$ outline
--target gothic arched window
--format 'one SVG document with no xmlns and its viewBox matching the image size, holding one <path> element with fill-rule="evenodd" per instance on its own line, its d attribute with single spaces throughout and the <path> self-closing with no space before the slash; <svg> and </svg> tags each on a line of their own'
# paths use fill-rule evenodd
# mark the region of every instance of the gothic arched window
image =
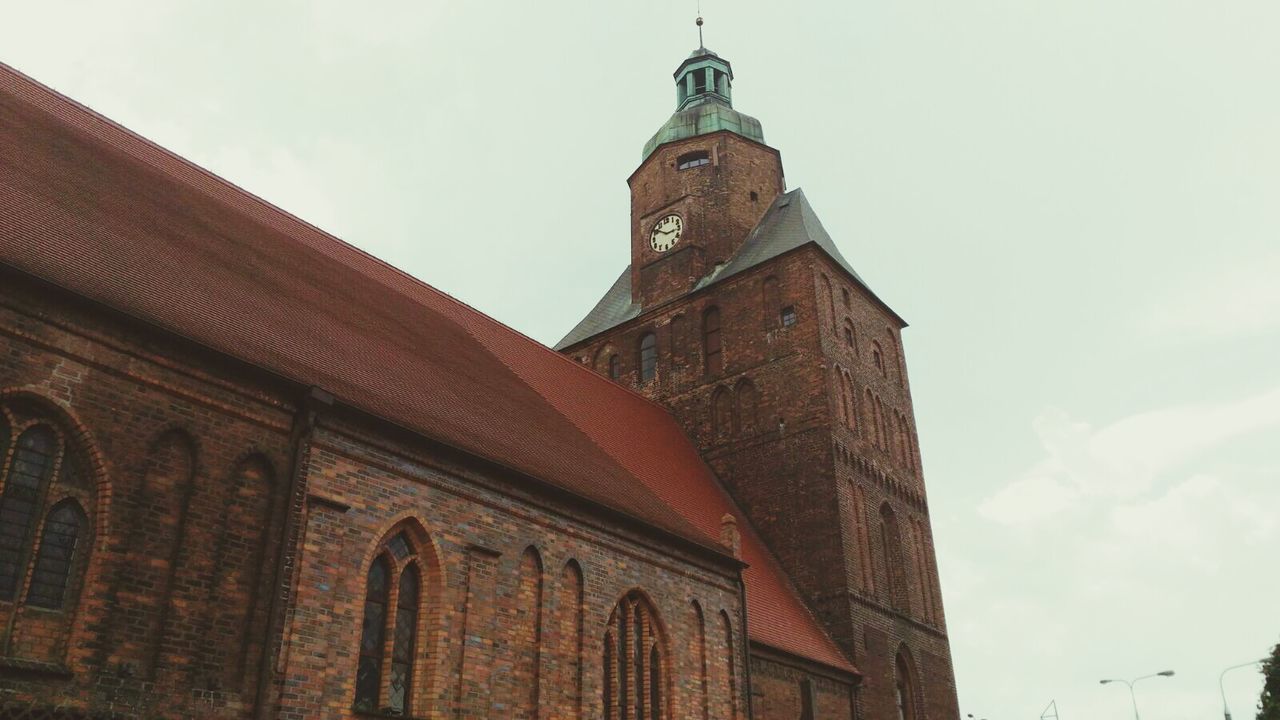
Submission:
<svg viewBox="0 0 1280 720">
<path fill-rule="evenodd" d="M 366 587 L 363 622 L 356 682 L 356 708 L 360 710 L 378 710 L 381 687 L 389 577 L 391 573 L 389 559 L 381 555 L 371 565 L 366 577 Z"/>
<path fill-rule="evenodd" d="M 899 610 L 907 610 L 909 601 L 907 596 L 905 564 L 906 558 L 902 548 L 902 535 L 896 514 L 887 502 L 881 505 L 880 514 L 881 546 L 883 563 L 888 584 L 891 604 Z"/>
<path fill-rule="evenodd" d="M 856 354 L 857 354 L 856 336 L 852 322 L 846 319 L 844 323 L 843 331 L 843 335 L 846 346 Z"/>
<path fill-rule="evenodd" d="M 64 665 L 77 614 L 76 609 L 91 554 L 97 486 L 90 471 L 89 456 L 58 410 L 35 397 L 16 397 L 0 400 L 0 602 L 9 603 L 5 622 L 3 655 L 34 661 Z M 25 612 L 27 607 L 41 612 Z"/>
<path fill-rule="evenodd" d="M 611 380 L 615 380 L 619 379 L 621 372 L 620 358 L 615 352 L 608 357 L 608 375 Z"/>
<path fill-rule="evenodd" d="M 63 607 L 65 593 L 74 567 L 75 552 L 85 525 L 85 515 L 75 500 L 69 499 L 61 503 L 51 511 L 45 521 L 35 565 L 27 594 L 27 604 L 48 609 L 59 609 Z"/>
<path fill-rule="evenodd" d="M 872 341 L 872 361 L 875 367 L 880 371 L 882 375 L 886 375 L 886 366 L 883 351 L 880 345 L 877 341 Z"/>
<path fill-rule="evenodd" d="M 641 337 L 639 345 L 639 355 L 640 383 L 647 383 L 656 376 L 657 358 L 656 337 L 654 333 L 648 332 Z"/>
<path fill-rule="evenodd" d="M 668 696 L 662 664 L 666 653 L 666 641 L 656 612 L 646 598 L 634 590 L 621 600 L 613 609 L 604 638 L 602 696 L 605 720 L 665 720 L 669 719 Z"/>
<path fill-rule="evenodd" d="M 915 684 L 911 672 L 910 665 L 905 655 L 905 648 L 898 653 L 895 664 L 895 703 L 899 720 L 915 720 L 916 716 L 915 709 Z"/>
<path fill-rule="evenodd" d="M 354 706 L 356 710 L 400 716 L 413 715 L 416 665 L 422 660 L 418 635 L 423 601 L 423 572 L 415 544 L 404 530 L 392 536 L 379 550 L 366 575 L 364 611 L 356 679 Z M 389 646 L 387 640 L 388 630 L 391 634 Z"/>
<path fill-rule="evenodd" d="M 18 437 L 0 495 L 0 600 L 14 600 L 20 588 L 32 547 L 32 535 L 46 486 L 51 478 L 58 450 L 57 434 L 48 425 L 36 425 L 27 429 Z"/>
<path fill-rule="evenodd" d="M 710 374 L 718 374 L 723 369 L 723 361 L 720 312 L 718 308 L 712 307 L 703 314 L 703 350 L 705 373 Z"/>
<path fill-rule="evenodd" d="M 683 313 L 672 317 L 669 324 L 671 356 L 672 360 L 679 364 L 685 353 L 685 345 L 686 341 L 685 334 L 686 319 Z"/>
</svg>

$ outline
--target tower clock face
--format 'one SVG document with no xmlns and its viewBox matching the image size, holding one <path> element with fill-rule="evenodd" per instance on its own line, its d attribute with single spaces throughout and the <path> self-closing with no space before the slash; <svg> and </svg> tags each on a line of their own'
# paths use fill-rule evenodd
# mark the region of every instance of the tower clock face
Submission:
<svg viewBox="0 0 1280 720">
<path fill-rule="evenodd" d="M 657 221 L 650 234 L 650 242 L 652 249 L 658 252 L 666 252 L 675 246 L 681 238 L 683 225 L 682 220 L 678 215 L 670 214 Z"/>
</svg>

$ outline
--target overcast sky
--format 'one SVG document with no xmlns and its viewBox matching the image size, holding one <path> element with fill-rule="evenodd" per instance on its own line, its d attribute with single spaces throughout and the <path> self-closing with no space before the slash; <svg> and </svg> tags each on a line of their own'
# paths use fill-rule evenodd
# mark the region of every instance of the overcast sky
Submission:
<svg viewBox="0 0 1280 720">
<path fill-rule="evenodd" d="M 963 715 L 1036 719 L 1052 698 L 1069 720 L 1125 719 L 1131 711 L 1125 688 L 1097 681 L 1175 669 L 1175 678 L 1142 681 L 1137 695 L 1147 720 L 1218 717 L 1218 671 L 1262 656 L 1280 637 L 1280 4 L 1273 0 L 873 0 L 798 3 L 703 0 L 708 45 L 734 62 L 736 107 L 762 120 L 767 142 L 782 151 L 789 187 L 803 188 L 841 250 L 878 294 L 912 323 L 905 336 Z M 675 108 L 671 72 L 696 44 L 694 0 L 646 2 L 138 2 L 1 2 L 0 59 L 190 159 L 550 345 L 588 310 L 629 260 L 627 178 L 639 163 L 642 145 Z M 1246 669 L 1226 676 L 1235 719 L 1252 718 L 1260 678 Z"/>
</svg>

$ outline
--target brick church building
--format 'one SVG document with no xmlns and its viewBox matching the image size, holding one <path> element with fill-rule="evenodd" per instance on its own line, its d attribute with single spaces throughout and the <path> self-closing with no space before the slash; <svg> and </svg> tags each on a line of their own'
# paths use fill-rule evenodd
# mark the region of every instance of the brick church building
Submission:
<svg viewBox="0 0 1280 720">
<path fill-rule="evenodd" d="M 176 156 L 11 69 L 0 64 L 0 716 L 27 718 L 506 718 L 556 720 L 951 720 L 959 716 L 900 332 L 906 323 L 867 287 L 827 234 L 801 190 L 786 190 L 779 152 L 765 144 L 760 122 L 733 109 L 731 64 L 701 47 L 676 69 L 677 110 L 648 143 L 631 178 L 631 264 L 554 351 Z"/>
</svg>

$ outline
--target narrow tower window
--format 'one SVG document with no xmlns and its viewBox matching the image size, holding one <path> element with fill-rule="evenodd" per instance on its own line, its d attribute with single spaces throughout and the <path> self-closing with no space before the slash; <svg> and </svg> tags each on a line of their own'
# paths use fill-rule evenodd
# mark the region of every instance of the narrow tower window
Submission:
<svg viewBox="0 0 1280 720">
<path fill-rule="evenodd" d="M 650 332 L 644 334 L 640 340 L 639 353 L 640 381 L 646 383 L 652 380 L 656 374 L 657 359 L 656 338 L 654 333 Z"/>
<path fill-rule="evenodd" d="M 899 720 L 915 720 L 916 715 L 914 709 L 914 684 L 909 665 L 901 651 L 895 661 L 895 702 L 898 713 Z"/>
<path fill-rule="evenodd" d="M 718 309 L 713 307 L 707 310 L 703 317 L 703 349 L 705 369 L 707 374 L 718 374 L 723 367 L 720 313 Z"/>
<path fill-rule="evenodd" d="M 793 306 L 786 306 L 781 311 L 781 325 L 785 328 L 795 325 L 797 320 L 795 311 Z"/>
<path fill-rule="evenodd" d="M 680 155 L 677 159 L 677 170 L 683 170 L 710 164 L 709 152 L 705 151 L 696 151 Z"/>
</svg>

